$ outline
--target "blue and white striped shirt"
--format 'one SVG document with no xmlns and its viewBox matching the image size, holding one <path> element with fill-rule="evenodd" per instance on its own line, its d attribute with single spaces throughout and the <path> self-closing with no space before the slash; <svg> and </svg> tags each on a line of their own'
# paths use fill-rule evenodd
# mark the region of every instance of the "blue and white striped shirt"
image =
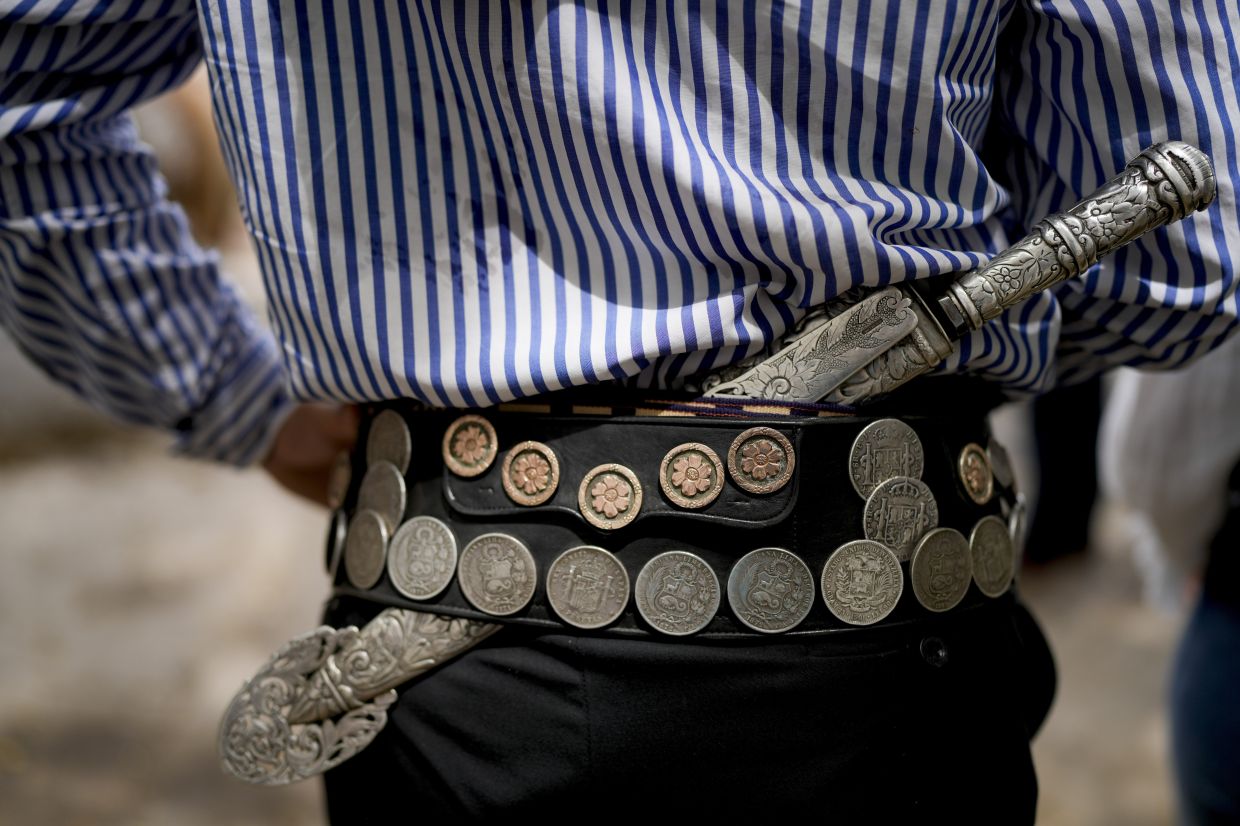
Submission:
<svg viewBox="0 0 1240 826">
<path fill-rule="evenodd" d="M 181 450 L 241 464 L 254 460 L 293 398 L 360 400 L 415 396 L 435 404 L 474 407 L 557 388 L 624 377 L 655 386 L 739 359 L 779 336 L 810 308 L 845 290 L 967 270 L 986 260 L 1041 217 L 1094 189 L 1147 144 L 1172 136 L 1201 146 L 1217 163 L 1219 202 L 1207 212 L 1126 249 L 1079 279 L 1035 298 L 963 342 L 945 369 L 975 371 L 1014 389 L 1034 390 L 1118 364 L 1176 365 L 1218 342 L 1237 322 L 1233 255 L 1240 255 L 1236 198 L 1240 12 L 1231 0 L 1159 3 L 1148 0 L 507 0 L 0 0 L 0 319 L 19 344 L 55 377 L 122 417 L 181 430 Z M 203 59 L 209 68 L 218 128 L 266 280 L 273 334 L 250 317 L 211 256 L 194 246 L 125 110 L 177 84 Z"/>
</svg>

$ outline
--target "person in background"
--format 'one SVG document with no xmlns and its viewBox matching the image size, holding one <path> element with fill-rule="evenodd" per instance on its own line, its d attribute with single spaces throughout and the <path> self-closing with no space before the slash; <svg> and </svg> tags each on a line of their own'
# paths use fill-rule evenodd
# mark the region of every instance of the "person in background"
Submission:
<svg viewBox="0 0 1240 826">
<path fill-rule="evenodd" d="M 1123 506 L 1131 541 L 1152 601 L 1175 610 L 1188 601 L 1194 604 L 1170 673 L 1171 756 L 1185 826 L 1217 826 L 1240 823 L 1240 707 L 1235 690 L 1240 683 L 1240 428 L 1235 427 L 1240 401 L 1240 340 L 1234 339 L 1192 365 L 1163 375 L 1124 371 L 1117 376 L 1106 406 L 1099 449 L 1103 488 L 1109 499 Z"/>
</svg>

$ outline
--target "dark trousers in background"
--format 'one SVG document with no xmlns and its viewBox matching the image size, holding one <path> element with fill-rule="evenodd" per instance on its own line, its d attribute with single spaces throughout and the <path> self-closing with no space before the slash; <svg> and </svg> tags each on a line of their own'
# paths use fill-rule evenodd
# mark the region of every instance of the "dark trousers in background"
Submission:
<svg viewBox="0 0 1240 826">
<path fill-rule="evenodd" d="M 519 814 L 551 814 L 598 822 L 633 816 L 652 823 L 667 815 L 716 816 L 807 814 L 829 823 L 953 822 L 1016 825 L 1034 823 L 1036 781 L 1028 744 L 1048 711 L 1054 688 L 1054 667 L 1043 636 L 1025 609 L 1011 597 L 916 622 L 801 639 L 786 636 L 736 642 L 647 640 L 571 634 L 509 626 L 469 652 L 404 687 L 386 728 L 366 750 L 325 775 L 329 816 L 333 824 L 391 822 L 392 811 L 410 820 L 507 818 Z M 332 625 L 361 624 L 377 610 L 360 602 L 330 602 L 326 618 Z"/>
<path fill-rule="evenodd" d="M 1172 752 L 1181 805 L 1181 817 L 1186 826 L 1222 826 L 1240 823 L 1240 464 L 1231 475 L 1228 514 L 1211 547 L 1201 596 L 1185 632 L 1172 669 L 1171 693 Z"/>
</svg>

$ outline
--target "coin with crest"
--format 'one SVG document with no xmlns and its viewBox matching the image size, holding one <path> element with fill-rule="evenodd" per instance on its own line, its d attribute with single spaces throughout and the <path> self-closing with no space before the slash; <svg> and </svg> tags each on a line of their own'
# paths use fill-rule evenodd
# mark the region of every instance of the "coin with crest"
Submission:
<svg viewBox="0 0 1240 826">
<path fill-rule="evenodd" d="M 480 611 L 497 616 L 511 615 L 523 609 L 533 597 L 537 582 L 534 558 L 526 546 L 515 537 L 502 533 L 488 533 L 473 539 L 461 551 L 458 567 L 458 583 L 466 599 Z"/>
<path fill-rule="evenodd" d="M 967 592 L 972 579 L 972 565 L 969 543 L 960 532 L 950 528 L 938 528 L 928 532 L 917 545 L 910 564 L 910 579 L 914 593 L 920 603 L 929 610 L 937 612 L 947 611 L 958 605 Z"/>
<path fill-rule="evenodd" d="M 928 531 L 938 525 L 937 503 L 929 487 L 919 480 L 909 477 L 895 477 L 880 484 L 869 497 L 864 509 L 864 530 L 865 538 L 882 543 L 892 550 L 900 561 L 909 560 L 916 542 Z"/>
<path fill-rule="evenodd" d="M 378 582 L 383 572 L 389 534 L 386 523 L 380 515 L 371 510 L 361 510 L 354 515 L 348 527 L 344 560 L 347 579 L 357 588 L 368 589 Z"/>
<path fill-rule="evenodd" d="M 433 517 L 422 515 L 406 521 L 390 539 L 386 569 L 394 587 L 403 594 L 413 599 L 430 599 L 441 593 L 449 584 L 455 571 L 457 562 L 457 545 L 453 533 L 445 523 Z"/>
<path fill-rule="evenodd" d="M 637 576 L 635 588 L 635 603 L 640 614 L 653 628 L 665 634 L 676 636 L 688 635 L 704 629 L 717 613 L 721 600 L 721 591 L 718 579 L 708 564 L 697 555 L 684 551 L 668 551 L 657 555 L 646 563 Z"/>
<path fill-rule="evenodd" d="M 969 538 L 972 559 L 973 579 L 983 593 L 991 597 L 998 597 L 1007 590 L 1013 577 L 1015 557 L 1008 525 L 997 516 L 986 516 L 977 522 Z"/>
<path fill-rule="evenodd" d="M 555 611 L 565 622 L 578 628 L 589 629 L 601 628 L 615 621 L 623 612 L 628 601 L 630 581 L 624 567 L 614 555 L 602 548 L 591 546 L 581 546 L 567 550 L 554 560 L 548 570 L 546 586 L 548 600 Z"/>
<path fill-rule="evenodd" d="M 844 544 L 831 554 L 823 570 L 820 584 L 824 601 L 831 613 L 843 622 L 854 625 L 871 625 L 887 617 L 895 608 L 903 592 L 903 576 L 899 561 L 891 550 L 882 544 L 869 540 L 857 540 Z"/>
<path fill-rule="evenodd" d="M 403 476 L 396 466 L 385 460 L 378 460 L 370 465 L 363 478 L 359 488 L 357 505 L 359 509 L 371 510 L 382 517 L 389 532 L 394 531 L 403 518 L 406 502 L 406 484 Z"/>
<path fill-rule="evenodd" d="M 854 487 L 860 496 L 867 499 L 881 483 L 896 477 L 920 478 L 924 469 L 924 451 L 918 436 L 910 426 L 899 420 L 887 418 L 870 423 L 858 434 L 851 448 L 849 466 L 850 476 Z"/>
<path fill-rule="evenodd" d="M 729 605 L 739 621 L 753 630 L 766 633 L 785 632 L 797 626 L 808 615 L 814 600 L 813 574 L 801 559 L 787 550 L 776 548 L 761 548 L 744 555 L 733 567 L 729 576 L 727 590 Z"/>
<path fill-rule="evenodd" d="M 380 460 L 391 462 L 402 474 L 408 471 L 411 454 L 411 436 L 406 422 L 399 413 L 391 409 L 385 409 L 372 420 L 367 438 L 366 453 L 368 465 Z"/>
</svg>

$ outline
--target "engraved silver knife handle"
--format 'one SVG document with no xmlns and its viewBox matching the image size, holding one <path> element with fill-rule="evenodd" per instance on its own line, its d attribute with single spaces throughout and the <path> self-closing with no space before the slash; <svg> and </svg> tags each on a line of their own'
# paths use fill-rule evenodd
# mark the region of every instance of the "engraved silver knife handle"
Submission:
<svg viewBox="0 0 1240 826">
<path fill-rule="evenodd" d="M 938 298 L 914 301 L 913 310 L 919 315 L 916 329 L 898 343 L 887 349 L 823 397 L 824 401 L 856 405 L 885 394 L 932 369 L 955 350 L 953 342 L 1042 290 L 1080 274 L 1103 257 L 1146 233 L 1209 206 L 1217 193 L 1212 165 L 1203 152 L 1185 143 L 1174 140 L 1149 147 L 1132 160 L 1119 175 L 1073 208 L 1039 222 L 1032 233 L 982 266 L 961 276 Z M 932 314 L 930 304 L 937 304 L 939 316 Z M 921 294 L 909 287 L 910 294 L 921 300 Z"/>
<path fill-rule="evenodd" d="M 953 338 L 975 329 L 1038 292 L 1082 273 L 1097 261 L 1148 232 L 1207 207 L 1216 197 L 1216 182 L 1210 161 L 1202 151 L 1184 142 L 1170 141 L 1150 146 L 1129 162 L 1120 174 L 1066 212 L 1055 214 L 1038 223 L 1029 235 L 987 263 L 958 279 L 938 301 L 949 322 L 955 326 Z"/>
</svg>

